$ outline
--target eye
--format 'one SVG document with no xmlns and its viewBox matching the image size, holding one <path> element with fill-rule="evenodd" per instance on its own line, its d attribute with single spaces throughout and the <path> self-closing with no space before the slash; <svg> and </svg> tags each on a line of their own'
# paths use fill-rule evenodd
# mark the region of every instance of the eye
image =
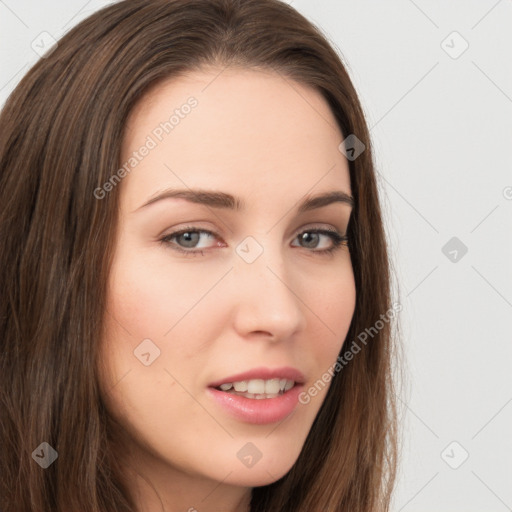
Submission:
<svg viewBox="0 0 512 512">
<path fill-rule="evenodd" d="M 175 250 L 189 254 L 203 254 L 203 251 L 195 250 L 213 247 L 214 245 L 208 245 L 208 241 L 214 240 L 218 236 L 209 231 L 190 227 L 191 228 L 185 228 L 177 232 L 172 233 L 163 237 L 160 241 L 165 244 L 171 245 Z M 219 246 L 218 242 L 216 245 Z"/>
<path fill-rule="evenodd" d="M 347 236 L 340 235 L 337 231 L 322 229 L 311 229 L 301 232 L 297 237 L 302 247 L 314 250 L 311 252 L 324 253 L 332 253 L 342 245 L 348 242 Z"/>
</svg>

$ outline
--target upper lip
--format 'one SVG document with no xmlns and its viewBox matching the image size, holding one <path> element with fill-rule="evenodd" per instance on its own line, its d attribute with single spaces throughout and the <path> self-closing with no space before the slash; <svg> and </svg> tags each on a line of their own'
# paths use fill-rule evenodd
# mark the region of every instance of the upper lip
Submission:
<svg viewBox="0 0 512 512">
<path fill-rule="evenodd" d="M 292 367 L 283 367 L 271 369 L 266 367 L 258 367 L 245 372 L 225 377 L 209 384 L 209 387 L 217 387 L 225 383 L 231 383 L 256 379 L 260 379 L 267 380 L 277 378 L 291 380 L 298 384 L 304 383 L 305 379 L 304 375 L 298 370 Z"/>
</svg>

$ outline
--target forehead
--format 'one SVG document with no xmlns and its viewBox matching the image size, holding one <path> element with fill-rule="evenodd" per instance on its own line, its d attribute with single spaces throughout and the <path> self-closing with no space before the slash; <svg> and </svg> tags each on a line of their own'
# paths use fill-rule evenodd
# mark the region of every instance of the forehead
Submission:
<svg viewBox="0 0 512 512">
<path fill-rule="evenodd" d="M 127 163 L 134 153 L 144 146 L 151 146 L 144 157 L 136 162 L 122 186 L 126 189 L 125 198 L 132 206 L 142 196 L 149 196 L 159 188 L 170 186 L 212 188 L 252 195 L 262 186 L 267 194 L 286 187 L 288 193 L 302 196 L 320 180 L 325 189 L 334 186 L 351 192 L 347 161 L 338 148 L 343 138 L 329 105 L 318 91 L 273 71 L 226 68 L 211 68 L 190 73 L 160 83 L 149 91 L 135 107 L 128 120 L 122 151 L 122 163 Z"/>
</svg>

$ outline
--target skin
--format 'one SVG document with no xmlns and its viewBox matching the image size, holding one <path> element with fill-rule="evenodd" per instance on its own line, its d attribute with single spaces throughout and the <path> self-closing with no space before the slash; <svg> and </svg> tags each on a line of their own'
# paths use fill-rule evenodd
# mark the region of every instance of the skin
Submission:
<svg viewBox="0 0 512 512">
<path fill-rule="evenodd" d="M 327 103 L 317 91 L 269 71 L 228 68 L 219 75 L 220 69 L 205 69 L 161 83 L 142 99 L 130 115 L 122 152 L 122 162 L 143 145 L 148 135 L 192 95 L 199 103 L 117 186 L 121 187 L 118 235 L 108 286 L 108 312 L 101 347 L 103 397 L 108 410 L 127 433 L 122 457 L 129 483 L 141 512 L 216 511 L 248 511 L 251 489 L 274 482 L 286 474 L 297 459 L 326 394 L 328 385 L 306 405 L 298 404 L 294 412 L 281 422 L 257 426 L 235 418 L 209 397 L 206 389 L 211 382 L 256 367 L 294 366 L 306 376 L 306 390 L 336 361 L 353 316 L 356 292 L 349 250 L 345 244 L 331 254 L 320 254 L 317 250 L 333 246 L 326 234 L 305 245 L 297 235 L 312 228 L 334 229 L 345 236 L 352 207 L 340 202 L 299 214 L 295 205 L 307 196 L 334 190 L 351 194 L 348 162 L 338 148 L 343 138 Z M 164 199 L 142 208 L 148 200 L 167 188 L 199 188 L 230 193 L 244 201 L 245 209 L 239 212 L 196 204 L 181 198 Z M 188 256 L 173 249 L 195 250 L 182 237 L 162 245 L 160 238 L 190 226 L 215 232 L 214 238 L 202 233 L 199 243 L 204 255 Z M 235 252 L 238 244 L 251 235 L 264 250 L 253 263 L 248 263 Z M 144 339 L 151 339 L 161 354 L 147 367 L 133 353 Z M 263 457 L 250 469 L 240 462 L 236 453 L 249 441 L 261 451 Z"/>
</svg>

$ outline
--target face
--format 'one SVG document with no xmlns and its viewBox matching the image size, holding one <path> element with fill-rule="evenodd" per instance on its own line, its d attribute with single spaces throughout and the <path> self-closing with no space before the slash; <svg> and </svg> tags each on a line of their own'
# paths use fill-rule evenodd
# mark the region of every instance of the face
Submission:
<svg viewBox="0 0 512 512">
<path fill-rule="evenodd" d="M 101 346 L 101 360 L 106 368 L 102 377 L 102 390 L 108 410 L 131 436 L 130 453 L 137 454 L 140 468 L 158 467 L 161 472 L 249 488 L 269 484 L 285 475 L 297 459 L 329 387 L 329 382 L 307 403 L 298 396 L 313 385 L 335 362 L 347 333 L 355 307 L 355 286 L 349 250 L 344 240 L 351 212 L 348 162 L 338 148 L 343 138 L 327 103 L 317 91 L 270 72 L 228 69 L 197 72 L 160 84 L 139 103 L 129 119 L 121 160 L 132 164 L 119 185 L 120 209 L 117 241 L 109 280 L 107 325 Z M 312 198 L 330 193 L 330 199 L 311 202 Z"/>
</svg>

